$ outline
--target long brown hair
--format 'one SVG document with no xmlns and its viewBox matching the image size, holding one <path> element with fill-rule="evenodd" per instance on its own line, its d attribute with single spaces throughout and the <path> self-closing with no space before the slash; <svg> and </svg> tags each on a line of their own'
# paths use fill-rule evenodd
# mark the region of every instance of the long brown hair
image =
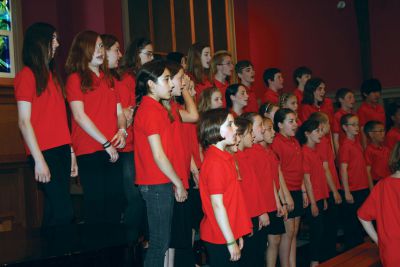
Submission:
<svg viewBox="0 0 400 267">
<path fill-rule="evenodd" d="M 110 50 L 112 46 L 116 43 L 120 43 L 119 42 L 116 36 L 109 34 L 103 34 L 100 36 L 102 40 L 105 50 Z M 109 70 L 111 75 L 116 79 L 119 80 L 121 80 L 121 76 L 118 70 L 118 68 L 114 68 L 116 69 L 111 69 Z M 106 54 L 107 56 L 107 53 Z"/>
<path fill-rule="evenodd" d="M 81 79 L 81 89 L 84 93 L 89 90 L 93 90 L 92 85 L 93 85 L 92 72 L 89 68 L 89 63 L 91 62 L 93 55 L 95 51 L 95 47 L 97 39 L 100 35 L 96 32 L 92 31 L 84 31 L 77 34 L 74 38 L 70 49 L 68 55 L 65 67 L 67 74 L 78 73 Z M 109 86 L 113 86 L 113 80 L 109 72 L 107 58 L 105 54 L 103 64 L 99 68 L 104 74 L 106 79 Z"/>
<path fill-rule="evenodd" d="M 120 67 L 120 74 L 122 75 L 126 73 L 135 77 L 142 65 L 141 62 L 139 55 L 144 48 L 148 45 L 152 45 L 152 43 L 149 39 L 145 38 L 140 38 L 136 39 L 130 44 L 126 50 L 124 55 L 121 60 Z"/>
<path fill-rule="evenodd" d="M 193 77 L 195 82 L 198 83 L 203 83 L 204 78 L 207 74 L 207 70 L 204 69 L 201 62 L 201 56 L 203 49 L 209 47 L 209 45 L 198 42 L 193 44 L 192 45 L 188 50 L 187 61 L 187 70 Z"/>
<path fill-rule="evenodd" d="M 221 64 L 222 64 L 223 61 L 225 57 L 231 57 L 231 55 L 228 51 L 222 50 L 220 50 L 215 53 L 210 62 L 210 68 L 209 79 L 212 83 L 215 79 L 215 76 L 217 72 L 217 66 Z"/>
<path fill-rule="evenodd" d="M 52 25 L 45 23 L 39 22 L 31 25 L 27 30 L 24 37 L 22 57 L 24 65 L 30 68 L 34 75 L 36 83 L 36 93 L 38 97 L 46 89 L 48 82 L 49 74 L 51 74 L 55 83 L 63 88 L 59 74 L 56 68 L 56 63 L 54 57 L 49 57 L 52 50 L 52 46 L 53 34 L 57 31 Z"/>
<path fill-rule="evenodd" d="M 213 93 L 217 92 L 221 92 L 220 91 L 217 87 L 211 87 L 204 89 L 200 94 L 198 104 L 198 109 L 199 113 L 202 113 L 206 111 L 211 109 L 212 97 Z M 223 98 L 222 94 L 221 95 Z"/>
</svg>

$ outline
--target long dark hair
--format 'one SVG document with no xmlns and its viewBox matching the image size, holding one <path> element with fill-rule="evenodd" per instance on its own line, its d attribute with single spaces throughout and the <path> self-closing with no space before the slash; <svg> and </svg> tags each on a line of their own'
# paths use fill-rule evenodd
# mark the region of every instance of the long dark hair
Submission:
<svg viewBox="0 0 400 267">
<path fill-rule="evenodd" d="M 55 83 L 62 87 L 61 80 L 56 69 L 56 63 L 54 57 L 49 56 L 51 55 L 53 35 L 56 31 L 55 27 L 49 24 L 40 22 L 31 25 L 27 30 L 24 38 L 22 56 L 24 65 L 30 68 L 34 75 L 36 83 L 36 94 L 39 96 L 47 87 L 49 76 L 51 74 Z"/>
<path fill-rule="evenodd" d="M 305 104 L 313 105 L 314 103 L 314 93 L 321 84 L 325 82 L 322 79 L 318 78 L 311 78 L 306 82 L 304 90 L 302 103 Z"/>
<path fill-rule="evenodd" d="M 193 44 L 192 45 L 188 50 L 187 63 L 188 67 L 187 71 L 193 76 L 195 82 L 198 83 L 203 83 L 204 76 L 208 75 L 207 71 L 209 70 L 205 70 L 202 65 L 201 60 L 201 56 L 203 49 L 209 47 L 209 45 L 198 42 Z"/>
<path fill-rule="evenodd" d="M 296 113 L 292 110 L 287 108 L 281 108 L 275 113 L 274 120 L 274 124 L 273 126 L 275 131 L 279 133 L 280 131 L 278 123 L 283 123 L 286 118 L 288 114 L 294 114 Z"/>
<path fill-rule="evenodd" d="M 237 83 L 236 84 L 232 84 L 228 86 L 225 93 L 226 107 L 229 111 L 233 106 L 233 103 L 231 99 L 232 94 L 234 96 L 235 96 L 239 90 L 239 87 L 244 85 Z"/>
<path fill-rule="evenodd" d="M 136 39 L 130 44 L 126 50 L 124 55 L 121 60 L 120 68 L 120 72 L 122 75 L 126 73 L 130 75 L 135 76 L 141 67 L 142 66 L 139 55 L 141 51 L 142 50 L 148 45 L 152 44 L 152 43 L 149 39 L 145 38 L 140 38 Z"/>
<path fill-rule="evenodd" d="M 302 123 L 302 124 L 296 133 L 296 137 L 300 144 L 303 145 L 307 143 L 307 137 L 305 133 L 307 132 L 310 133 L 318 128 L 320 124 L 320 122 L 316 120 L 311 120 L 309 119 Z"/>
<path fill-rule="evenodd" d="M 103 34 L 100 36 L 102 40 L 105 50 L 110 50 L 112 46 L 116 43 L 120 43 L 119 42 L 116 36 L 109 34 Z M 121 76 L 117 68 L 113 69 L 111 69 L 109 70 L 111 75 L 116 79 L 119 80 L 121 80 Z"/>
<path fill-rule="evenodd" d="M 93 90 L 93 85 L 92 72 L 89 67 L 89 62 L 91 62 L 95 49 L 97 39 L 100 35 L 96 32 L 92 31 L 84 31 L 79 33 L 74 37 L 67 59 L 65 67 L 67 74 L 78 73 L 81 79 L 81 90 L 85 93 L 89 90 Z M 107 57 L 105 55 L 103 63 L 98 69 L 103 72 L 105 76 L 106 81 L 109 86 L 113 86 L 113 80 L 110 73 L 109 73 Z"/>
<path fill-rule="evenodd" d="M 220 128 L 222 124 L 226 121 L 228 114 L 229 114 L 227 110 L 222 108 L 217 108 L 219 109 L 214 109 L 206 111 L 200 115 L 200 119 L 197 126 L 198 135 L 200 143 L 205 150 L 210 146 L 216 144 L 224 139 L 220 133 Z"/>
</svg>

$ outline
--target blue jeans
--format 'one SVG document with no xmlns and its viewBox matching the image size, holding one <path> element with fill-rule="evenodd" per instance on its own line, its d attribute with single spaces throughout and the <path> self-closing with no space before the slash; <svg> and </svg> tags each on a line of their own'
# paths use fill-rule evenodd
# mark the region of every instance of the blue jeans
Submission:
<svg viewBox="0 0 400 267">
<path fill-rule="evenodd" d="M 171 226 L 173 210 L 174 197 L 172 183 L 167 184 L 153 185 L 140 185 L 139 189 L 146 204 L 149 229 L 149 247 L 144 260 L 144 267 L 163 267 L 165 254 L 170 245 Z"/>
</svg>

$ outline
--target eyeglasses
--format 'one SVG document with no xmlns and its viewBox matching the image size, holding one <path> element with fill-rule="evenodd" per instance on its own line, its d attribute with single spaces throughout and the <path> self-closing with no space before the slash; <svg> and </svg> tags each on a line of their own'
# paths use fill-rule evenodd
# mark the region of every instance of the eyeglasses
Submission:
<svg viewBox="0 0 400 267">
<path fill-rule="evenodd" d="M 350 126 L 356 127 L 359 126 L 359 123 L 348 123 L 345 125 Z"/>
<path fill-rule="evenodd" d="M 373 130 L 369 132 L 376 132 L 381 133 L 386 131 L 383 129 L 379 129 L 381 130 Z"/>
<path fill-rule="evenodd" d="M 142 51 L 141 54 L 143 54 L 150 58 L 154 56 L 152 51 Z"/>
<path fill-rule="evenodd" d="M 225 63 L 221 63 L 217 65 L 229 65 L 229 66 L 234 64 L 231 62 L 227 62 Z"/>
</svg>

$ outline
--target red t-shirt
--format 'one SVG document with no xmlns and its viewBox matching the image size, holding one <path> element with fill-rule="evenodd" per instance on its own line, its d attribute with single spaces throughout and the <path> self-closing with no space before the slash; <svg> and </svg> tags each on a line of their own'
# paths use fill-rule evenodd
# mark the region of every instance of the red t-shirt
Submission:
<svg viewBox="0 0 400 267">
<path fill-rule="evenodd" d="M 216 79 L 214 79 L 214 83 L 215 87 L 217 87 L 220 91 L 222 95 L 223 108 L 227 107 L 226 106 L 226 100 L 225 95 L 227 88 L 229 85 L 230 84 L 226 81 L 225 83 L 222 83 Z"/>
<path fill-rule="evenodd" d="M 335 185 L 336 188 L 339 189 L 341 188 L 337 172 L 335 165 L 335 158 L 333 150 L 333 148 L 331 140 L 330 135 L 325 135 L 320 139 L 320 143 L 316 145 L 316 149 L 320 157 L 323 162 L 328 162 L 330 173 L 331 171 L 333 181 Z"/>
<path fill-rule="evenodd" d="M 187 74 L 195 84 L 196 97 L 196 101 L 198 101 L 201 93 L 204 90 L 208 88 L 213 87 L 213 85 L 205 75 L 203 78 L 203 82 L 200 83 L 196 83 L 194 77 L 191 73 L 187 73 Z"/>
<path fill-rule="evenodd" d="M 274 192 L 273 185 L 275 182 L 276 190 L 279 191 L 280 187 L 278 170 L 279 166 L 279 162 L 275 154 L 269 147 L 265 148 L 259 144 L 255 144 L 250 148 L 245 150 L 245 153 L 249 154 L 252 162 L 252 166 L 254 169 L 261 188 L 263 199 L 264 197 L 264 203 L 266 204 L 267 212 L 272 212 L 277 210 L 277 207 Z"/>
<path fill-rule="evenodd" d="M 135 84 L 135 80 L 129 75 L 125 75 L 123 79 L 120 81 L 115 80 L 115 86 L 118 91 L 121 103 L 123 109 L 131 107 L 133 108 L 134 107 L 136 102 L 135 99 L 135 90 L 134 92 Z M 133 124 L 132 124 L 125 130 L 127 130 L 128 136 L 126 139 L 126 144 L 124 148 L 119 150 L 119 151 L 124 152 L 129 152 L 133 151 L 134 147 L 133 142 Z"/>
<path fill-rule="evenodd" d="M 294 191 L 301 190 L 301 186 L 303 182 L 303 170 L 302 155 L 301 148 L 297 140 L 293 137 L 284 137 L 282 134 L 278 133 L 274 139 L 271 147 L 278 157 L 281 165 L 281 169 L 287 186 L 289 190 Z"/>
<path fill-rule="evenodd" d="M 213 145 L 207 149 L 200 174 L 199 185 L 200 194 L 204 216 L 200 224 L 200 238 L 205 241 L 216 244 L 225 244 L 231 241 L 225 239 L 215 217 L 211 201 L 211 195 L 219 194 L 223 194 L 223 203 L 228 217 L 229 223 L 235 239 L 237 239 L 251 232 L 252 228 L 252 224 L 248 214 L 240 184 L 233 156 L 225 151 L 221 151 Z"/>
<path fill-rule="evenodd" d="M 182 107 L 175 102 L 171 101 L 170 103 L 171 107 L 171 112 L 174 118 L 174 120 L 171 125 L 169 135 L 167 138 L 169 146 L 170 146 L 167 150 L 167 155 L 170 160 L 173 167 L 177 174 L 181 179 L 185 189 L 189 188 L 190 167 L 191 157 L 191 149 L 189 141 L 185 134 L 184 123 L 182 123 L 179 111 Z"/>
<path fill-rule="evenodd" d="M 348 165 L 347 169 L 348 177 L 348 182 L 350 191 L 355 191 L 369 188 L 368 179 L 365 159 L 364 158 L 363 151 L 360 143 L 355 140 L 351 140 L 347 138 L 345 138 L 339 149 L 339 163 L 347 163 Z"/>
<path fill-rule="evenodd" d="M 267 103 L 265 102 L 272 103 L 278 105 L 279 105 L 279 93 L 272 90 L 273 89 L 267 88 L 265 92 L 264 93 L 263 99 L 263 103 Z"/>
<path fill-rule="evenodd" d="M 300 107 L 303 99 L 303 91 L 302 91 L 298 88 L 296 88 L 293 92 L 297 99 L 298 106 Z"/>
<path fill-rule="evenodd" d="M 118 92 L 109 86 L 102 72 L 98 78 L 94 73 L 92 73 L 93 85 L 92 84 L 93 90 L 89 90 L 85 93 L 82 92 L 81 87 L 81 79 L 78 73 L 73 73 L 67 78 L 66 89 L 68 102 L 77 101 L 83 102 L 85 115 L 86 114 L 97 128 L 108 140 L 111 140 L 116 133 L 118 128 L 117 121 L 117 104 L 120 102 Z M 73 118 L 72 121 L 72 142 L 76 156 L 88 154 L 103 150 L 102 145 L 86 133 Z"/>
<path fill-rule="evenodd" d="M 49 75 L 49 78 L 47 86 L 40 96 L 37 96 L 36 91 L 36 81 L 33 73 L 30 68 L 24 67 L 16 76 L 14 85 L 15 87 L 15 97 L 17 101 L 25 101 L 31 103 L 31 114 L 30 121 L 34 131 L 39 148 L 42 151 L 63 145 L 71 143 L 70 133 L 69 131 L 66 112 L 65 101 L 61 89 L 57 86 L 53 80 L 52 75 Z M 27 146 L 25 145 L 27 155 L 31 154 Z"/>
<path fill-rule="evenodd" d="M 396 143 L 400 141 L 400 128 L 392 127 L 388 132 L 386 135 L 386 146 L 392 151 Z"/>
<path fill-rule="evenodd" d="M 300 118 L 303 122 L 307 120 L 313 112 L 323 112 L 328 115 L 329 121 L 332 128 L 333 128 L 333 107 L 332 102 L 329 98 L 325 98 L 323 103 L 319 107 L 315 105 L 306 104 L 302 104 L 301 107 Z"/>
<path fill-rule="evenodd" d="M 319 201 L 319 200 L 328 198 L 329 194 L 328 191 L 328 187 L 322 160 L 321 159 L 316 149 L 313 149 L 305 145 L 302 147 L 303 159 L 303 170 L 305 174 L 309 174 L 315 200 L 315 201 Z"/>
<path fill-rule="evenodd" d="M 378 237 L 378 244 L 380 255 L 384 267 L 395 267 L 399 266 L 400 260 L 400 254 L 398 250 L 400 246 L 400 185 L 400 179 L 392 177 L 386 177 L 379 182 L 373 189 L 369 196 L 358 211 L 358 216 L 365 221 L 369 221 L 376 220 Z"/>
<path fill-rule="evenodd" d="M 258 105 L 257 101 L 257 97 L 254 89 L 250 87 L 245 86 L 247 94 L 248 94 L 248 101 L 247 106 L 244 107 L 244 112 L 253 112 L 258 113 L 259 106 Z"/>
<path fill-rule="evenodd" d="M 267 212 L 267 210 L 262 193 L 259 182 L 254 169 L 252 165 L 254 164 L 247 152 L 241 151 L 237 151 L 233 157 L 236 158 L 239 170 L 241 181 L 241 186 L 247 208 L 250 217 L 252 218 L 260 215 Z"/>
<path fill-rule="evenodd" d="M 369 121 L 373 120 L 378 121 L 384 124 L 385 126 L 386 122 L 386 118 L 385 113 L 383 106 L 379 104 L 375 105 L 372 105 L 368 103 L 364 102 L 360 105 L 360 106 L 357 112 L 357 114 L 359 118 L 360 127 L 362 127 Z"/>
<path fill-rule="evenodd" d="M 338 109 L 334 114 L 332 132 L 338 134 L 339 134 L 339 145 L 346 137 L 346 135 L 343 129 L 342 129 L 340 121 L 343 116 L 347 114 L 355 114 L 352 112 L 346 112 L 346 111 L 342 109 Z"/>
<path fill-rule="evenodd" d="M 168 135 L 171 124 L 170 120 L 168 116 L 168 112 L 159 102 L 152 98 L 147 96 L 144 96 L 139 106 L 134 119 L 134 141 L 135 159 L 136 177 L 135 182 L 139 185 L 153 185 L 170 183 L 170 180 L 162 172 L 154 160 L 148 139 L 149 136 L 156 134 L 160 135 L 162 146 L 166 155 L 168 155 Z"/>
<path fill-rule="evenodd" d="M 364 154 L 367 166 L 371 166 L 371 172 L 372 178 L 376 181 L 380 180 L 380 179 L 388 176 L 392 173 L 391 172 L 389 168 L 389 163 L 390 153 L 389 149 L 385 146 L 376 146 L 375 144 L 369 143 L 371 144 L 368 144 L 364 152 Z"/>
</svg>

